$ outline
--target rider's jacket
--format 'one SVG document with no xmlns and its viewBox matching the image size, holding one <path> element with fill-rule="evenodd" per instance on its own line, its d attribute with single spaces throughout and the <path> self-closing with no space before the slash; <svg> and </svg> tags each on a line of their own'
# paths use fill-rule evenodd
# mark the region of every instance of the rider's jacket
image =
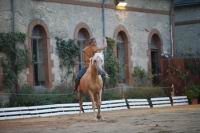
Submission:
<svg viewBox="0 0 200 133">
<path fill-rule="evenodd" d="M 88 68 L 89 67 L 90 59 L 90 58 L 94 56 L 94 55 L 98 50 L 97 46 L 95 45 L 97 44 L 90 44 L 90 45 L 84 48 L 83 51 L 84 64 L 85 68 Z"/>
</svg>

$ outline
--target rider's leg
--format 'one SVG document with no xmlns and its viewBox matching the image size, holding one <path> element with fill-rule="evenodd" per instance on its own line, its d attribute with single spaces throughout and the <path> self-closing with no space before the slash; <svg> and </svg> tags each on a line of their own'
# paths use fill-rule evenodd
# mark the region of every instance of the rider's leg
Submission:
<svg viewBox="0 0 200 133">
<path fill-rule="evenodd" d="M 105 89 L 104 88 L 106 77 L 106 72 L 102 69 L 103 70 L 99 70 L 99 74 L 101 75 L 103 82 L 103 88 L 101 89 Z"/>
<path fill-rule="evenodd" d="M 74 92 L 76 92 L 78 88 L 80 81 L 81 77 L 85 74 L 86 70 L 86 68 L 82 68 L 78 73 L 76 78 L 75 81 L 75 85 Z"/>
</svg>

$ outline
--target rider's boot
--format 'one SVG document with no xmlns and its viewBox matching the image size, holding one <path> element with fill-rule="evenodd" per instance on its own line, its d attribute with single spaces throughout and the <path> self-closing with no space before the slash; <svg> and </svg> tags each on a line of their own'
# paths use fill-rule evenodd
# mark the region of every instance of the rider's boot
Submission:
<svg viewBox="0 0 200 133">
<path fill-rule="evenodd" d="M 76 79 L 75 81 L 75 85 L 74 92 L 77 92 L 78 87 L 80 82 L 80 80 Z"/>
<path fill-rule="evenodd" d="M 105 79 L 104 78 L 103 83 L 102 92 L 104 92 L 105 83 Z"/>
</svg>

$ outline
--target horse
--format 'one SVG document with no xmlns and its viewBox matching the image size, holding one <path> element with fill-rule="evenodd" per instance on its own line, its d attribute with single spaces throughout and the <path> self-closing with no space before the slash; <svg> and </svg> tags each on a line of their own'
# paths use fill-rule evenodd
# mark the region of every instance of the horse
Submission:
<svg viewBox="0 0 200 133">
<path fill-rule="evenodd" d="M 86 72 L 81 79 L 80 82 L 78 89 L 79 99 L 80 108 L 80 112 L 81 114 L 81 110 L 84 114 L 83 103 L 83 95 L 89 95 L 92 103 L 92 107 L 94 112 L 95 112 L 95 103 L 98 110 L 96 118 L 99 120 L 101 119 L 100 110 L 101 112 L 101 99 L 102 95 L 103 81 L 101 77 L 101 75 L 99 75 L 99 71 L 102 69 L 104 62 L 103 55 L 102 51 L 101 53 L 95 53 L 94 55 L 90 60 L 89 66 Z"/>
</svg>

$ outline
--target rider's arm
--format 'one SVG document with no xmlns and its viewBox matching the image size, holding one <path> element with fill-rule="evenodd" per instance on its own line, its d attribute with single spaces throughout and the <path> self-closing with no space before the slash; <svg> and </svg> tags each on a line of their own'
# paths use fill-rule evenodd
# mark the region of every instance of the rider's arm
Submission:
<svg viewBox="0 0 200 133">
<path fill-rule="evenodd" d="M 107 44 L 106 37 L 103 41 L 103 46 L 99 48 L 97 47 L 96 51 L 101 51 L 105 49 L 106 47 L 107 49 Z"/>
</svg>

